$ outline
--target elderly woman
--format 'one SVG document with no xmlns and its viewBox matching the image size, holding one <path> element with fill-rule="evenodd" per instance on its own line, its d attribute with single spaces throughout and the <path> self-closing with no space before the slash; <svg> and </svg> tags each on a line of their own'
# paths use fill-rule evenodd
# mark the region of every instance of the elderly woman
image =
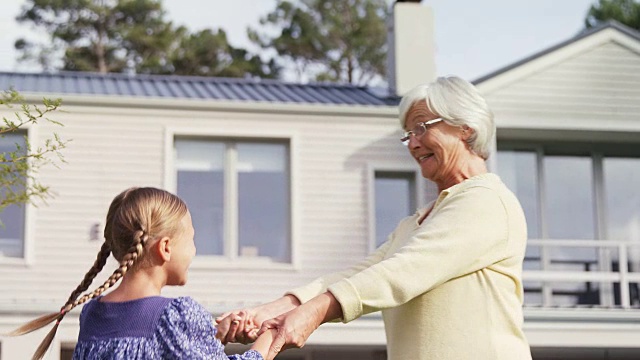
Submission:
<svg viewBox="0 0 640 360">
<path fill-rule="evenodd" d="M 256 338 L 257 328 L 278 330 L 269 358 L 288 347 L 301 347 L 312 332 L 324 322 L 338 319 L 346 323 L 368 313 L 381 310 L 385 325 L 388 358 L 392 360 L 451 359 L 521 360 L 531 358 L 529 347 L 522 330 L 523 319 L 522 310 L 523 293 L 521 274 L 526 242 L 526 222 L 518 200 L 496 175 L 488 172 L 486 165 L 495 132 L 493 116 L 486 103 L 472 84 L 457 77 L 442 77 L 431 84 L 415 87 L 400 102 L 400 123 L 405 132 L 401 140 L 420 168 L 423 176 L 437 184 L 440 196 L 432 203 L 401 221 L 385 243 L 369 257 L 345 271 L 322 277 L 305 286 L 290 291 L 280 299 L 252 309 L 232 312 L 218 318 L 218 336 L 224 341 L 247 341 Z"/>
</svg>

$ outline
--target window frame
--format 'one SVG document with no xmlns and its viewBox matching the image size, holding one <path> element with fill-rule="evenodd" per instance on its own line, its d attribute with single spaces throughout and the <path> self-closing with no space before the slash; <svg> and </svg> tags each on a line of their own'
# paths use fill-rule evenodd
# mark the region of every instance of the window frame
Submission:
<svg viewBox="0 0 640 360">
<path fill-rule="evenodd" d="M 368 229 L 368 240 L 367 249 L 369 254 L 377 249 L 376 242 L 376 219 L 375 188 L 376 172 L 414 173 L 414 180 L 415 204 L 418 209 L 424 207 L 427 203 L 427 191 L 431 190 L 426 179 L 422 176 L 420 168 L 415 165 L 408 164 L 404 165 L 400 165 L 396 163 L 376 162 L 371 162 L 367 164 L 367 203 Z M 437 188 L 436 195 L 437 197 Z"/>
<path fill-rule="evenodd" d="M 177 174 L 174 156 L 175 139 L 190 137 L 224 142 L 228 141 L 235 142 L 243 140 L 261 142 L 271 142 L 286 141 L 289 146 L 289 166 L 290 210 L 290 241 L 291 261 L 287 263 L 281 263 L 273 261 L 266 257 L 250 258 L 245 258 L 229 252 L 230 246 L 233 245 L 228 235 L 229 230 L 225 230 L 224 249 L 224 255 L 195 255 L 192 264 L 192 268 L 205 269 L 235 268 L 244 269 L 280 269 L 287 270 L 300 268 L 298 252 L 298 232 L 299 223 L 297 213 L 300 207 L 298 203 L 297 164 L 298 135 L 296 131 L 272 129 L 261 127 L 257 127 L 253 130 L 245 127 L 241 130 L 192 127 L 165 127 L 164 188 L 173 193 L 177 193 Z M 238 226 L 236 217 L 230 225 Z M 228 175 L 225 168 L 225 177 Z M 231 231 L 238 232 L 237 228 Z M 230 220 L 225 218 L 225 222 Z"/>
<path fill-rule="evenodd" d="M 561 143 L 557 141 L 544 139 L 520 141 L 509 139 L 499 140 L 496 148 L 496 173 L 499 173 L 499 164 L 497 160 L 497 152 L 502 151 L 528 151 L 536 154 L 536 164 L 538 204 L 538 230 L 540 239 L 551 239 L 548 234 L 547 217 L 545 213 L 546 190 L 545 185 L 544 160 L 546 156 L 583 156 L 589 158 L 591 163 L 592 189 L 594 228 L 594 241 L 608 241 L 607 237 L 606 206 L 604 176 L 604 160 L 608 157 L 640 158 L 640 150 L 631 147 L 636 143 L 590 142 L 580 139 Z M 607 307 L 613 306 L 613 284 L 606 282 L 598 283 L 599 290 L 600 305 Z M 606 249 L 600 249 L 598 256 L 598 264 L 600 271 L 611 271 L 611 264 L 610 255 Z M 555 271 L 551 267 L 549 250 L 545 248 L 540 248 L 540 265 L 542 271 Z M 542 283 L 542 306 L 549 306 L 554 303 L 551 285 Z"/>
<path fill-rule="evenodd" d="M 35 215 L 35 206 L 28 202 L 24 204 L 24 235 L 22 240 L 23 248 L 23 256 L 20 258 L 7 257 L 1 254 L 0 255 L 0 266 L 29 266 L 34 264 L 34 243 L 33 239 Z M 26 133 L 27 141 L 31 144 L 37 144 L 38 134 L 37 127 L 30 124 L 25 124 L 18 132 L 23 134 Z M 33 182 L 32 177 L 36 175 L 32 170 L 32 159 L 28 159 L 29 169 L 28 173 L 27 186 L 31 186 Z"/>
</svg>

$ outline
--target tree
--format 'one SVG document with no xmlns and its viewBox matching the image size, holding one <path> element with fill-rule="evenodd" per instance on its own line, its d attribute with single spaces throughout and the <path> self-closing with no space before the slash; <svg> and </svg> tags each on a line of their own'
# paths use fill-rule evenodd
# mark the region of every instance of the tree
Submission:
<svg viewBox="0 0 640 360">
<path fill-rule="evenodd" d="M 237 77 L 256 76 L 262 78 L 278 78 L 280 69 L 273 60 L 265 64 L 258 55 L 252 55 L 243 49 L 232 47 L 228 42 L 225 31 L 221 29 L 215 32 L 210 29 L 206 29 L 197 33 L 185 36 L 181 40 L 180 44 L 172 54 L 171 62 L 174 69 L 173 73 L 181 75 L 218 76 L 229 77 Z"/>
<path fill-rule="evenodd" d="M 615 20 L 640 32 L 640 3 L 636 0 L 599 0 L 598 3 L 591 6 L 585 20 L 585 24 L 586 28 L 590 28 L 596 26 L 600 23 L 610 20 Z"/>
<path fill-rule="evenodd" d="M 297 2 L 278 0 L 275 10 L 265 16 L 260 22 L 264 27 L 277 29 L 278 35 L 269 35 L 273 32 L 260 33 L 252 28 L 248 29 L 250 39 L 264 49 L 274 49 L 279 55 L 292 61 L 296 65 L 299 77 L 305 72 L 317 81 L 345 82 L 355 84 L 365 84 L 377 77 L 384 77 L 386 69 L 387 40 L 386 19 L 390 13 L 386 0 L 346 0 L 342 1 L 322 0 L 301 0 Z"/>
<path fill-rule="evenodd" d="M 176 32 L 171 23 L 164 20 L 164 11 L 159 0 L 137 0 L 133 1 L 121 0 L 28 0 L 16 21 L 32 23 L 36 28 L 44 29 L 51 37 L 51 44 L 34 44 L 20 38 L 14 46 L 22 53 L 22 60 L 38 60 L 45 70 L 52 70 L 53 64 L 52 55 L 63 52 L 61 69 L 73 71 L 120 72 L 128 69 L 138 72 L 152 72 L 163 66 Z"/>
<path fill-rule="evenodd" d="M 46 31 L 51 37 L 50 44 L 35 44 L 20 38 L 15 45 L 21 54 L 21 60 L 37 61 L 45 71 L 59 69 L 71 71 L 114 72 L 128 72 L 142 74 L 170 74 L 241 77 L 247 76 L 274 77 L 278 76 L 278 69 L 273 62 L 264 64 L 260 57 L 229 45 L 224 31 L 204 30 L 191 35 L 185 27 L 177 27 L 167 20 L 160 0 L 28 0 L 20 15 L 16 18 L 19 22 L 26 22 Z"/>
<path fill-rule="evenodd" d="M 50 188 L 42 184 L 36 176 L 39 169 L 48 164 L 57 165 L 58 161 L 64 162 L 61 150 L 65 148 L 68 142 L 61 139 L 55 132 L 52 138 L 46 139 L 43 145 L 33 148 L 25 136 L 25 145 L 16 144 L 14 151 L 0 152 L 0 212 L 9 206 L 14 204 L 33 203 L 35 198 L 45 200 L 52 196 Z M 27 104 L 21 96 L 15 91 L 10 90 L 0 93 L 0 105 L 12 108 L 19 103 L 21 111 L 15 112 L 15 119 L 2 118 L 3 122 L 0 126 L 0 137 L 4 138 L 9 134 L 15 133 L 23 129 L 27 126 L 34 125 L 43 120 L 61 126 L 62 124 L 49 118 L 49 114 L 59 109 L 61 103 L 60 99 L 55 100 L 43 99 L 43 107 Z"/>
</svg>

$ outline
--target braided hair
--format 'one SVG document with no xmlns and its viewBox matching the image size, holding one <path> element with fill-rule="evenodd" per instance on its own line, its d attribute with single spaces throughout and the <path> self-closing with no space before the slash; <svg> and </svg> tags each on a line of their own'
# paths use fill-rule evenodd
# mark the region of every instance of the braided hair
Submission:
<svg viewBox="0 0 640 360">
<path fill-rule="evenodd" d="M 43 340 L 34 354 L 32 359 L 37 360 L 42 359 L 52 342 L 61 321 L 67 313 L 77 306 L 101 295 L 115 284 L 130 270 L 134 269 L 144 262 L 144 250 L 150 239 L 156 239 L 163 236 L 171 236 L 178 231 L 182 217 L 187 213 L 187 206 L 179 197 L 161 189 L 148 187 L 144 188 L 131 188 L 124 191 L 115 197 L 110 206 L 107 214 L 104 232 L 105 241 L 102 246 L 93 265 L 59 311 L 42 316 L 25 324 L 7 335 L 16 336 L 26 334 L 39 329 L 55 321 L 55 325 Z M 110 254 L 119 262 L 118 268 L 110 275 L 106 281 L 94 290 L 81 296 L 89 287 L 97 275 L 103 269 Z"/>
</svg>

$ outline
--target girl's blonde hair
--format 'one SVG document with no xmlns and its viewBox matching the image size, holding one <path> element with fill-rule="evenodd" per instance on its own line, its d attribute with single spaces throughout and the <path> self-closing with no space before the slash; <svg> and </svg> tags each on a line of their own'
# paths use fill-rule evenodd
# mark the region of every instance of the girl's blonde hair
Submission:
<svg viewBox="0 0 640 360">
<path fill-rule="evenodd" d="M 37 318 L 15 330 L 7 335 L 14 336 L 26 334 L 39 329 L 56 320 L 53 328 L 43 340 L 34 354 L 32 359 L 41 359 L 50 346 L 60 323 L 64 316 L 75 307 L 99 296 L 123 277 L 128 270 L 140 263 L 144 253 L 145 245 L 151 240 L 167 236 L 173 236 L 180 228 L 180 222 L 187 212 L 187 206 L 180 198 L 164 190 L 148 187 L 127 189 L 114 198 L 109 208 L 104 229 L 104 242 L 93 265 L 77 288 L 73 291 L 60 311 Z M 96 276 L 103 268 L 111 252 L 120 265 L 103 284 L 91 292 L 79 297 L 89 287 Z"/>
</svg>

